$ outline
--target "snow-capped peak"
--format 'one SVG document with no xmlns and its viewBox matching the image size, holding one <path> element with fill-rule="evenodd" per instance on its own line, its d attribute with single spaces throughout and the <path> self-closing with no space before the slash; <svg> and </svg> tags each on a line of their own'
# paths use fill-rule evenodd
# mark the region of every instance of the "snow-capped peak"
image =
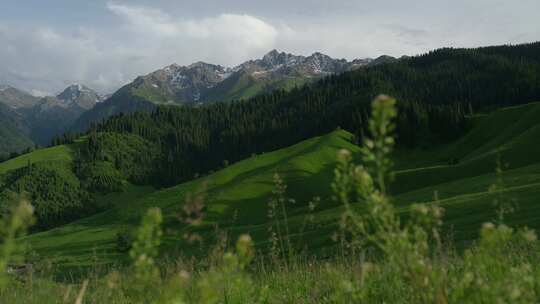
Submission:
<svg viewBox="0 0 540 304">
<path fill-rule="evenodd" d="M 169 72 L 177 70 L 177 69 L 181 67 L 178 64 L 174 63 L 170 65 L 163 68 L 162 70 L 168 73 Z"/>
<path fill-rule="evenodd" d="M 74 83 L 66 88 L 63 92 L 69 91 L 70 92 L 92 92 L 92 90 L 85 86 L 79 83 Z"/>
<path fill-rule="evenodd" d="M 283 66 L 291 66 L 296 65 L 302 62 L 306 58 L 302 56 L 295 56 L 295 55 L 283 52 L 280 52 L 274 49 L 265 55 L 261 60 L 257 60 L 268 68 L 272 69 L 279 68 Z"/>
<path fill-rule="evenodd" d="M 143 76 L 138 77 L 130 86 L 153 91 L 159 90 L 161 96 L 154 101 L 161 103 L 171 101 L 179 103 L 203 102 L 216 98 L 214 91 L 227 90 L 239 81 L 243 81 L 249 77 L 249 82 L 259 82 L 263 84 L 267 81 L 279 80 L 281 78 L 298 78 L 315 79 L 328 75 L 349 71 L 361 65 L 361 62 L 352 63 L 344 59 L 334 59 L 327 55 L 317 52 L 307 56 L 300 56 L 273 49 L 259 59 L 249 60 L 235 67 L 231 68 L 199 61 L 189 65 L 184 66 L 176 64 L 172 64 Z"/>
<path fill-rule="evenodd" d="M 69 86 L 62 92 L 56 96 L 57 99 L 66 105 L 77 104 L 80 106 L 87 108 L 92 107 L 92 105 L 102 100 L 102 96 L 97 93 L 91 89 L 79 83 L 76 83 Z"/>
</svg>

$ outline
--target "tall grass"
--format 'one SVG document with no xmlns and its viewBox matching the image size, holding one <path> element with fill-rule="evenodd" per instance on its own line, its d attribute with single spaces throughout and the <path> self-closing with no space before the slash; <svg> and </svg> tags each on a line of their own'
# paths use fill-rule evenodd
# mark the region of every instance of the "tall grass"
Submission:
<svg viewBox="0 0 540 304">
<path fill-rule="evenodd" d="M 5 275 L 13 256 L 16 237 L 23 232 L 31 215 L 31 208 L 24 202 L 2 221 L 1 281 L 0 298 L 1 303 L 442 303 L 536 303 L 540 301 L 540 257 L 536 235 L 532 230 L 510 228 L 504 224 L 504 215 L 509 209 L 503 197 L 498 196 L 494 203 L 503 210 L 495 223 L 484 223 L 478 240 L 463 252 L 453 249 L 451 242 L 441 237 L 444 210 L 435 204 L 414 204 L 405 218 L 397 215 L 386 186 L 392 177 L 392 162 L 390 157 L 394 144 L 395 99 L 381 95 L 374 102 L 369 128 L 372 137 L 364 141 L 361 151 L 362 165 L 354 164 L 350 151 L 340 151 L 333 185 L 335 197 L 344 207 L 337 235 L 336 252 L 341 252 L 328 259 L 319 259 L 296 250 L 289 234 L 286 204 L 291 203 L 285 196 L 286 186 L 277 174 L 274 180 L 276 187 L 269 205 L 269 219 L 272 223 L 269 233 L 271 247 L 268 256 L 256 256 L 255 245 L 249 235 L 241 235 L 232 247 L 222 240 L 200 260 L 179 257 L 175 260 L 163 262 L 159 257 L 158 249 L 162 235 L 162 213 L 154 207 L 144 216 L 130 251 L 131 267 L 109 270 L 106 275 L 89 275 L 88 279 L 62 283 L 54 281 L 44 273 L 29 272 L 18 275 Z M 199 224 L 204 215 L 203 196 L 188 201 L 179 217 L 186 224 Z M 498 169 L 499 179 L 492 189 L 503 188 L 502 170 Z M 317 200 L 309 206 L 323 203 Z"/>
</svg>

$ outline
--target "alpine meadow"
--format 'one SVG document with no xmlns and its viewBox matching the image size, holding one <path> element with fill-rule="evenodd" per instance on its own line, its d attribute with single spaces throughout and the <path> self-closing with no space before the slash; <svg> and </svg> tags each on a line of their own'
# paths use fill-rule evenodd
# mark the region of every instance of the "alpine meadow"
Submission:
<svg viewBox="0 0 540 304">
<path fill-rule="evenodd" d="M 540 48 L 536 0 L 511 4 L 458 0 L 453 5 L 415 0 L 406 5 L 396 1 L 275 2 L 147 1 L 44 2 L 7 0 L 0 14 L 0 304 L 23 303 L 135 303 L 164 304 L 197 303 L 419 303 L 430 304 L 471 303 L 540 303 L 540 133 Z"/>
</svg>

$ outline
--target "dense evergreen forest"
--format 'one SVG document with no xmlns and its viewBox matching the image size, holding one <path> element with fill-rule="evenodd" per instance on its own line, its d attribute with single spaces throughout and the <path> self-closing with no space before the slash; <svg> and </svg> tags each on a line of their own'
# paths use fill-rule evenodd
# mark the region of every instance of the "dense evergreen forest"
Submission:
<svg viewBox="0 0 540 304">
<path fill-rule="evenodd" d="M 26 167 L 21 168 L 0 176 L 0 214 L 4 213 L 11 207 L 10 203 L 16 201 L 17 196 L 21 195 L 32 202 L 37 220 L 36 225 L 31 229 L 40 230 L 55 227 L 96 212 L 99 208 L 95 205 L 91 195 L 80 183 L 77 177 L 67 168 L 43 166 L 29 163 Z"/>
<path fill-rule="evenodd" d="M 155 170 L 148 178 L 157 185 L 172 185 L 218 168 L 224 164 L 293 144 L 301 140 L 328 132 L 340 127 L 355 133 L 360 140 L 365 132 L 370 100 L 382 92 L 396 97 L 400 102 L 400 114 L 398 118 L 398 140 L 400 145 L 410 147 L 435 144 L 453 139 L 463 133 L 467 128 L 465 116 L 473 111 L 483 110 L 504 105 L 520 104 L 540 99 L 540 42 L 525 45 L 492 47 L 473 49 L 441 49 L 422 55 L 326 78 L 314 84 L 294 89 L 290 92 L 278 91 L 248 100 L 228 103 L 219 103 L 198 107 L 179 107 L 161 106 L 151 113 L 144 112 L 127 115 L 119 115 L 93 127 L 89 133 L 91 138 L 102 132 L 135 134 L 151 142 L 159 149 L 158 153 L 146 154 Z M 89 141 L 85 149 L 96 150 L 97 141 Z"/>
</svg>

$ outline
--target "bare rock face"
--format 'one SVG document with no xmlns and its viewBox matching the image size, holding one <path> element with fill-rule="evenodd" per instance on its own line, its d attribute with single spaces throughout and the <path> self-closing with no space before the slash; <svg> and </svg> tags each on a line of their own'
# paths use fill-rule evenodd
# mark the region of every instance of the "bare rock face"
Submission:
<svg viewBox="0 0 540 304">
<path fill-rule="evenodd" d="M 89 88 L 83 85 L 79 84 L 73 84 L 65 89 L 64 91 L 56 96 L 57 100 L 61 103 L 67 106 L 76 106 L 87 110 L 93 108 L 95 104 L 102 101 L 103 97 L 96 92 Z"/>
<path fill-rule="evenodd" d="M 136 95 L 155 103 L 176 104 L 209 102 L 220 100 L 224 101 L 239 98 L 248 98 L 266 91 L 279 88 L 278 82 L 285 86 L 292 81 L 299 83 L 329 75 L 348 71 L 370 63 L 372 59 L 357 60 L 350 62 L 343 59 L 335 59 L 318 52 L 306 57 L 272 50 L 260 59 L 251 60 L 232 68 L 202 62 L 198 62 L 188 66 L 181 66 L 174 64 L 140 77 L 126 86 Z"/>
</svg>

